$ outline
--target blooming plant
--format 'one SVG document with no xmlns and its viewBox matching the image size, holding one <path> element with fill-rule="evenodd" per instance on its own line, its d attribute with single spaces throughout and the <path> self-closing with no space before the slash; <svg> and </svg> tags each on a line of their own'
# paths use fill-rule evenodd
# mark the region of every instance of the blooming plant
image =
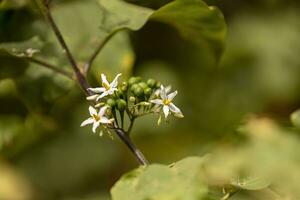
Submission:
<svg viewBox="0 0 300 200">
<path fill-rule="evenodd" d="M 178 118 L 182 118 L 183 115 L 180 109 L 174 105 L 172 101 L 177 94 L 177 91 L 167 94 L 171 89 L 170 87 L 165 87 L 159 82 L 153 79 L 148 79 L 147 81 L 143 81 L 141 77 L 131 77 L 128 81 L 124 81 L 119 84 L 118 85 L 121 74 L 117 74 L 111 83 L 108 82 L 106 75 L 101 74 L 101 83 L 102 87 L 88 88 L 87 90 L 97 94 L 88 95 L 86 99 L 90 101 L 94 105 L 89 107 L 89 112 L 91 117 L 82 122 L 81 126 L 85 126 L 93 123 L 92 130 L 95 133 L 100 126 L 106 131 L 115 130 L 118 135 L 126 141 L 130 140 L 129 136 L 136 118 L 152 114 L 159 115 L 158 124 L 161 122 L 161 115 L 164 114 L 166 120 L 171 114 Z M 141 164 L 146 164 L 148 162 L 140 151 L 130 142 L 129 147 L 137 157 Z M 130 123 L 126 126 L 126 121 Z M 99 108 L 99 111 L 95 110 Z"/>
<path fill-rule="evenodd" d="M 247 67 L 248 76 L 241 72 L 228 75 L 236 67 L 230 67 L 213 77 L 211 71 L 220 63 L 226 66 L 235 63 L 235 58 L 226 57 L 238 53 L 237 57 L 247 61 L 247 66 L 253 63 L 274 64 L 283 64 L 268 54 L 273 62 L 266 62 L 258 52 L 248 57 L 256 43 L 264 42 L 264 37 L 246 43 L 252 47 L 237 51 L 240 45 L 230 47 L 225 59 L 221 59 L 226 33 L 226 25 L 223 15 L 216 7 L 208 5 L 202 0 L 149 1 L 150 6 L 164 5 L 156 10 L 140 6 L 148 2 L 128 0 L 88 0 L 84 1 L 66 0 L 0 0 L 0 103 L 9 103 L 14 106 L 0 107 L 0 169 L 0 200 L 62 199 L 71 199 L 69 189 L 84 186 L 78 193 L 81 199 L 91 199 L 81 196 L 82 192 L 102 193 L 96 186 L 94 192 L 80 182 L 88 183 L 100 182 L 99 173 L 110 181 L 126 169 L 114 164 L 109 172 L 106 166 L 98 171 L 103 159 L 108 159 L 113 163 L 126 162 L 126 156 L 110 156 L 109 151 L 115 147 L 109 142 L 105 143 L 98 135 L 106 134 L 123 142 L 141 166 L 121 177 L 111 189 L 112 200 L 208 200 L 245 199 L 293 199 L 300 199 L 299 186 L 299 137 L 292 135 L 300 130 L 300 110 L 290 116 L 295 127 L 286 127 L 286 122 L 279 126 L 271 120 L 244 116 L 250 112 L 246 106 L 263 108 L 262 115 L 270 108 L 256 102 L 252 106 L 248 98 L 262 99 L 261 90 L 255 91 L 250 81 L 263 82 L 252 67 Z M 185 112 L 175 98 L 179 92 L 168 84 L 168 80 L 145 79 L 138 76 L 129 76 L 134 68 L 140 70 L 148 67 L 152 73 L 164 71 L 156 67 L 156 62 L 171 65 L 165 77 L 173 76 L 173 71 L 185 92 L 183 100 L 190 112 L 184 126 L 172 130 L 169 135 L 161 136 L 156 144 L 149 142 L 147 150 L 153 161 L 167 160 L 191 150 L 203 153 L 208 150 L 209 156 L 189 157 L 171 165 L 151 164 L 131 139 L 133 128 L 139 118 L 150 115 L 157 117 L 157 124 L 184 117 Z M 28 169 L 30 176 L 41 175 L 42 182 L 34 179 L 33 183 L 38 186 L 37 194 L 24 199 L 27 187 L 16 179 L 13 173 L 3 167 L 3 161 L 20 164 L 20 169 Z M 278 20 L 288 24 L 288 31 L 281 30 L 279 34 L 287 33 L 289 45 L 282 49 L 290 49 L 290 44 L 296 45 L 297 34 L 291 25 L 298 20 Z M 42 148 L 41 153 L 28 156 L 31 164 L 21 150 L 48 137 L 54 137 L 51 141 L 30 149 Z M 241 31 L 240 26 L 236 26 L 240 33 L 256 34 L 260 30 L 252 27 L 258 18 L 242 24 L 252 31 Z M 290 51 L 283 51 L 285 59 L 297 65 Z M 60 170 L 70 170 L 65 179 L 73 183 L 69 185 L 62 180 Z M 265 98 L 276 106 L 280 96 L 270 92 L 277 100 Z M 281 93 L 289 85 L 285 75 L 294 75 L 283 72 L 285 79 Z M 13 191 L 8 183 L 16 183 L 17 189 Z M 64 121 L 66 116 L 71 116 L 67 128 Z M 147 21 L 155 21 L 141 31 Z M 48 185 L 51 191 L 44 196 L 39 191 L 48 191 Z M 235 41 L 243 41 L 244 37 L 235 37 Z M 268 88 L 272 85 L 264 84 L 258 88 Z M 2 197 L 6 193 L 12 193 L 13 197 Z M 267 51 L 258 44 L 262 54 Z M 252 63 L 246 58 L 258 58 Z M 80 126 L 92 134 L 86 135 Z M 37 166 L 37 173 L 32 170 L 32 165 Z M 67 195 L 62 194 L 61 188 L 65 188 Z M 57 175 L 58 180 L 46 175 Z M 148 32 L 152 27 L 157 28 L 154 32 Z M 231 24 L 245 22 L 241 19 Z M 270 23 L 276 28 L 277 21 Z M 246 86 L 251 86 L 249 95 Z M 71 87 L 76 89 L 67 94 Z M 231 98 L 224 93 L 234 94 Z M 82 103 L 85 113 L 81 114 Z M 58 133 L 50 136 L 47 132 Z M 87 137 L 87 142 L 79 139 Z M 77 93 L 80 87 L 83 93 Z M 82 120 L 74 124 L 75 119 Z M 13 181 L 7 181 L 11 175 Z M 269 36 L 269 31 L 262 31 Z M 178 72 L 185 72 L 182 77 Z M 260 68 L 259 73 L 266 72 Z M 151 48 L 160 49 L 156 52 Z M 11 151 L 12 146 L 18 147 Z M 237 102 L 240 97 L 243 101 Z"/>
</svg>

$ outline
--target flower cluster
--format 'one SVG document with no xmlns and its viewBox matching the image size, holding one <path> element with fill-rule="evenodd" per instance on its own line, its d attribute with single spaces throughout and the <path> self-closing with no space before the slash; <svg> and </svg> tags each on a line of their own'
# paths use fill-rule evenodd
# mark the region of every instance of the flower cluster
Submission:
<svg viewBox="0 0 300 200">
<path fill-rule="evenodd" d="M 177 93 L 177 91 L 171 92 L 171 86 L 165 87 L 159 82 L 153 79 L 148 79 L 147 81 L 143 81 L 140 77 L 132 77 L 128 80 L 119 84 L 119 79 L 122 74 L 118 74 L 110 84 L 105 75 L 101 74 L 102 87 L 90 88 L 88 89 L 95 94 L 87 97 L 87 100 L 92 101 L 95 105 L 89 107 L 90 117 L 80 125 L 83 126 L 90 124 L 94 124 L 92 129 L 95 134 L 97 128 L 102 124 L 106 128 L 116 129 L 120 128 L 125 130 L 124 120 L 125 122 L 125 113 L 130 122 L 127 132 L 129 132 L 135 118 L 150 114 L 158 114 L 160 122 L 162 113 L 166 120 L 171 114 L 179 118 L 184 117 L 180 109 L 174 105 L 173 100 Z"/>
</svg>

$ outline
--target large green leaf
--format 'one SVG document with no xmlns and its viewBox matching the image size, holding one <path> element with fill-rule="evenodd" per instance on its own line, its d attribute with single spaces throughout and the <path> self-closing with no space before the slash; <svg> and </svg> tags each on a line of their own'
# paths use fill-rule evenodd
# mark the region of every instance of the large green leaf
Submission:
<svg viewBox="0 0 300 200">
<path fill-rule="evenodd" d="M 3 0 L 1 1 L 0 2 L 0 10 L 5 9 L 9 9 L 20 8 L 24 6 L 28 3 L 28 0 Z"/>
<path fill-rule="evenodd" d="M 158 164 L 154 164 L 147 167 L 141 167 L 123 176 L 115 185 L 111 190 L 112 198 L 114 200 L 146 200 L 144 199 L 159 200 L 163 199 L 166 200 L 198 200 L 205 199 L 208 189 L 205 183 L 202 171 L 204 158 L 191 157 L 182 160 L 171 166 L 167 166 Z"/>
<path fill-rule="evenodd" d="M 165 23 L 176 28 L 176 29 L 181 35 L 183 37 L 193 43 L 204 45 L 208 50 L 212 50 L 212 53 L 215 54 L 215 58 L 218 60 L 222 52 L 226 35 L 226 25 L 222 13 L 215 7 L 209 6 L 200 0 L 177 0 L 162 7 L 156 11 L 126 3 L 120 0 L 99 0 L 100 4 L 108 14 L 104 21 L 111 26 L 114 26 L 109 29 L 120 28 L 127 28 L 133 30 L 137 30 L 143 27 L 144 24 L 149 20 L 153 20 Z"/>
<path fill-rule="evenodd" d="M 183 37 L 192 42 L 200 44 L 206 44 L 208 49 L 213 51 L 218 60 L 223 50 L 226 34 L 226 26 L 224 18 L 221 12 L 215 7 L 206 5 L 203 1 L 199 0 L 177 0 L 164 6 L 152 14 L 151 19 L 153 20 L 160 21 L 170 25 L 176 28 Z"/>
</svg>

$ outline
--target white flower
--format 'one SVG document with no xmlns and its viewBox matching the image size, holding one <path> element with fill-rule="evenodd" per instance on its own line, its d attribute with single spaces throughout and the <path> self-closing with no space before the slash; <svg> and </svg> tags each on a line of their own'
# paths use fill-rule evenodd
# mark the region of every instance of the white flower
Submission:
<svg viewBox="0 0 300 200">
<path fill-rule="evenodd" d="M 117 91 L 118 82 L 118 78 L 122 75 L 118 73 L 114 80 L 110 83 L 107 80 L 106 76 L 103 74 L 101 74 L 102 83 L 102 87 L 93 88 L 89 88 L 87 89 L 93 92 L 101 95 L 93 95 L 86 98 L 89 100 L 95 100 L 97 101 L 102 98 L 106 96 L 111 95 L 116 91 Z"/>
<path fill-rule="evenodd" d="M 174 113 L 176 115 L 182 115 L 181 110 L 172 103 L 172 101 L 177 94 L 177 91 L 174 92 L 170 94 L 167 94 L 169 89 L 164 87 L 162 84 L 160 90 L 160 95 L 161 99 L 155 99 L 150 101 L 150 102 L 158 105 L 162 105 L 163 111 L 166 119 L 168 116 L 170 111 Z"/>
<path fill-rule="evenodd" d="M 108 118 L 104 116 L 107 108 L 107 106 L 101 107 L 98 113 L 95 108 L 91 106 L 89 108 L 89 112 L 91 117 L 82 122 L 81 127 L 89 124 L 93 124 L 92 130 L 95 134 L 97 128 L 101 125 L 99 124 L 108 124 L 112 123 L 112 119 L 108 119 Z"/>
</svg>

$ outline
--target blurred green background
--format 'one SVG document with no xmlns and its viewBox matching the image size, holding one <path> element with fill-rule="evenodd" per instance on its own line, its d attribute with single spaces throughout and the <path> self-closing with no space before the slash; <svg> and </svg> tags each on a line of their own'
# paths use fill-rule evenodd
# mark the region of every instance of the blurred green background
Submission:
<svg viewBox="0 0 300 200">
<path fill-rule="evenodd" d="M 123 78 L 132 74 L 148 78 L 156 78 L 166 85 L 171 84 L 179 93 L 175 101 L 186 117 L 181 120 L 174 120 L 156 127 L 156 117 L 139 118 L 133 130 L 133 139 L 151 162 L 169 164 L 190 155 L 204 155 L 213 151 L 216 147 L 242 145 L 245 141 L 245 136 L 237 131 L 239 125 L 252 116 L 270 118 L 289 130 L 291 126 L 289 119 L 290 114 L 300 107 L 300 2 L 295 0 L 247 0 L 235 1 L 207 0 L 207 4 L 218 6 L 223 13 L 228 27 L 228 31 L 224 53 L 218 65 L 205 45 L 196 45 L 183 39 L 172 27 L 158 22 L 148 22 L 139 32 L 122 32 L 116 35 L 106 48 L 106 53 L 100 56 L 108 61 L 94 65 L 89 79 L 95 86 L 102 72 L 106 72 L 111 80 L 118 71 L 123 71 Z M 107 136 L 94 135 L 89 128 L 80 128 L 80 124 L 87 116 L 88 103 L 77 85 L 64 78 L 36 65 L 0 53 L 0 196 L 3 200 L 40 199 L 75 200 L 79 199 L 94 200 L 109 200 L 109 190 L 122 174 L 136 167 L 137 163 L 126 147 L 116 137 L 113 141 Z M 54 15 L 79 63 L 83 63 L 94 47 L 86 41 L 98 40 L 92 31 L 104 34 L 97 24 L 95 7 L 88 5 L 87 1 L 54 1 Z M 51 31 L 34 6 L 25 0 L 4 1 L 0 5 L 0 43 L 17 42 L 27 40 L 38 34 L 42 39 L 49 38 L 50 43 L 42 48 L 50 52 L 56 44 Z M 164 0 L 130 0 L 129 2 L 156 9 L 170 1 Z M 52 51 L 45 59 L 68 69 L 68 62 L 64 59 L 57 59 L 57 55 L 63 55 L 58 51 Z"/>
</svg>

